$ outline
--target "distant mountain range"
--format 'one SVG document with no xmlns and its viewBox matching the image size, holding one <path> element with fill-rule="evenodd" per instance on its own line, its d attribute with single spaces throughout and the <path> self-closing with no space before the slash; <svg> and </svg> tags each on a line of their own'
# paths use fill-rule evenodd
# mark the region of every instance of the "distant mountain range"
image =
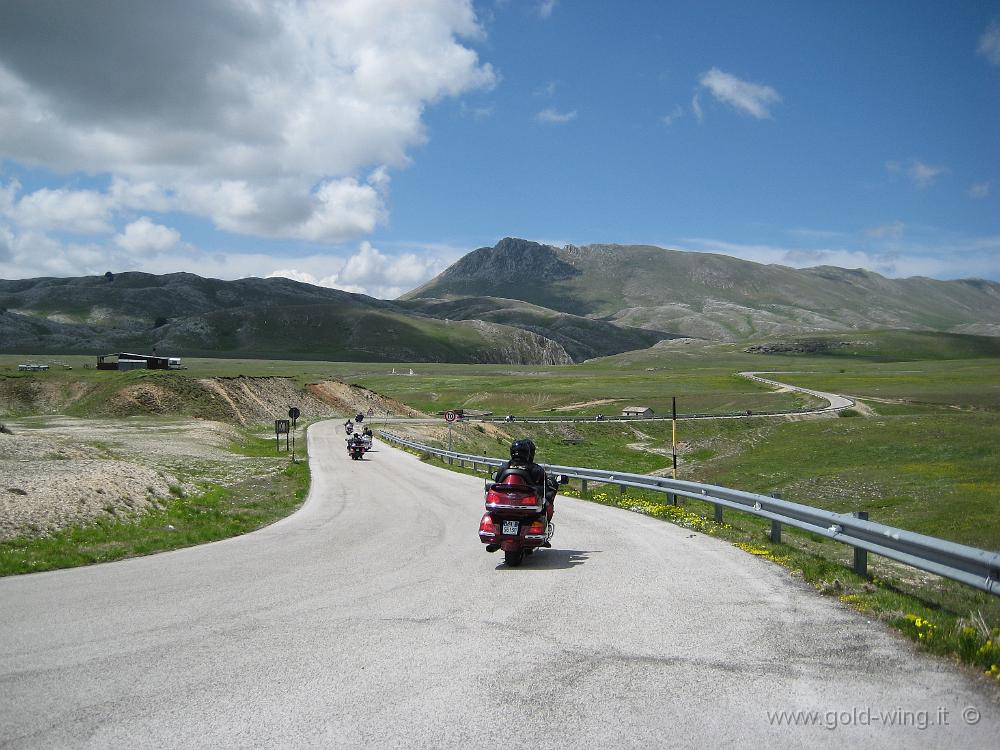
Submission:
<svg viewBox="0 0 1000 750">
<path fill-rule="evenodd" d="M 434 311 L 430 301 L 465 301 L 472 296 L 479 300 L 472 314 L 481 317 L 489 313 L 487 300 L 493 297 L 496 311 L 510 310 L 512 298 L 556 312 L 678 336 L 731 341 L 829 331 L 888 329 L 930 330 L 1000 336 L 1000 283 L 981 280 L 942 281 L 925 278 L 889 279 L 873 272 L 824 266 L 806 269 L 758 264 L 721 255 L 675 251 L 651 246 L 601 245 L 555 247 L 507 237 L 494 246 L 470 252 L 431 281 L 401 297 L 401 302 L 422 302 L 424 310 Z"/>
<path fill-rule="evenodd" d="M 0 281 L 0 353 L 104 353 L 118 351 L 157 352 L 168 355 L 404 362 L 430 361 L 559 364 L 645 348 L 682 336 L 736 342 L 836 331 L 902 329 L 1000 335 L 1000 283 L 978 280 L 940 281 L 925 278 L 889 279 L 871 272 L 827 267 L 801 269 L 753 263 L 719 255 L 675 251 L 649 246 L 600 245 L 555 247 L 507 237 L 492 247 L 472 251 L 425 285 L 392 302 L 279 278 L 224 281 L 183 273 L 156 275 L 134 272 L 92 277 Z"/>
<path fill-rule="evenodd" d="M 395 303 L 279 278 L 224 281 L 183 273 L 160 275 L 131 272 L 111 276 L 0 281 L 0 353 L 101 353 L 129 351 L 177 356 L 206 356 L 353 361 L 424 362 L 504 362 L 528 364 L 564 364 L 572 360 L 563 348 L 550 339 L 515 327 L 481 321 L 444 321 L 402 308 Z"/>
</svg>

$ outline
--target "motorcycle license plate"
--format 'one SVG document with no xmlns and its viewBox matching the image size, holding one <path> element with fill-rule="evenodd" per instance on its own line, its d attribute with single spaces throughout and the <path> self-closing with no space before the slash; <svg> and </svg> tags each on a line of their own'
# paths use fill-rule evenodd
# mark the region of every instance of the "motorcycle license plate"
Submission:
<svg viewBox="0 0 1000 750">
<path fill-rule="evenodd" d="M 519 529 L 519 521 L 504 521 L 502 525 L 502 535 L 510 535 L 517 536 Z"/>
</svg>

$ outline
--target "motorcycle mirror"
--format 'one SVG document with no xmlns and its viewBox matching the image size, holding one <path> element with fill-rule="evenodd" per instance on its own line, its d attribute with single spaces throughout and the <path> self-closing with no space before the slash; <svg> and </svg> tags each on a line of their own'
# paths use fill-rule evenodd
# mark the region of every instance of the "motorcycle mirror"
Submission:
<svg viewBox="0 0 1000 750">
<path fill-rule="evenodd" d="M 560 474 L 556 476 L 556 482 L 561 485 L 568 484 L 569 478 L 565 475 Z"/>
</svg>

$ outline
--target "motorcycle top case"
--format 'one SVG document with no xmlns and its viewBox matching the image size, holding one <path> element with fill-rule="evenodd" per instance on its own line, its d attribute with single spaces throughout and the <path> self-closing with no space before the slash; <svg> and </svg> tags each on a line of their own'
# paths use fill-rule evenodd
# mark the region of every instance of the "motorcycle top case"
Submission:
<svg viewBox="0 0 1000 750">
<path fill-rule="evenodd" d="M 515 474 L 504 476 L 500 483 L 494 483 L 488 488 L 485 503 L 487 510 L 495 512 L 499 516 L 518 518 L 526 518 L 536 515 L 544 510 L 544 501 L 532 486 L 526 483 L 522 477 Z"/>
</svg>

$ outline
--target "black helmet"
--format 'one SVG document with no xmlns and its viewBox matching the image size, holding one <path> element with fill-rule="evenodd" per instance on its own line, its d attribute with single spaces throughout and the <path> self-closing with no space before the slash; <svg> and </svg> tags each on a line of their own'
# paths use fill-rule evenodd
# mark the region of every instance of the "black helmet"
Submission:
<svg viewBox="0 0 1000 750">
<path fill-rule="evenodd" d="M 511 461 L 520 464 L 528 464 L 533 463 L 536 449 L 535 445 L 530 439 L 525 438 L 514 441 L 511 445 L 510 450 Z"/>
</svg>

